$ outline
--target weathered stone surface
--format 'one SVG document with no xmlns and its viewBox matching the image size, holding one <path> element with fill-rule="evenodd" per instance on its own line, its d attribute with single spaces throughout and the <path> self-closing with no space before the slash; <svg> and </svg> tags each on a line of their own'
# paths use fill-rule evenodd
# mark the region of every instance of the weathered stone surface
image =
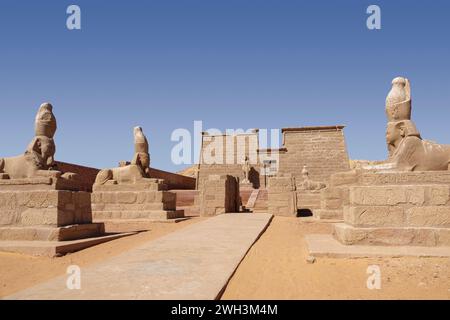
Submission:
<svg viewBox="0 0 450 320">
<path fill-rule="evenodd" d="M 409 226 L 418 227 L 422 226 L 427 227 L 450 227 L 450 206 L 426 206 L 424 207 L 415 207 L 411 208 L 406 211 L 406 225 Z"/>
<path fill-rule="evenodd" d="M 313 211 L 314 217 L 321 220 L 343 220 L 343 209 L 334 209 L 336 210 L 330 209 L 317 209 Z"/>
<path fill-rule="evenodd" d="M 328 234 L 314 234 L 310 235 L 306 235 L 305 238 L 308 248 L 309 254 L 317 257 L 340 258 L 356 258 L 379 257 L 399 257 L 403 256 L 422 257 L 450 257 L 450 247 L 443 246 L 435 247 L 411 246 L 387 246 L 365 245 L 345 245 L 341 243 Z"/>
<path fill-rule="evenodd" d="M 334 235 L 339 242 L 348 245 L 370 245 L 401 246 L 450 246 L 450 242 L 447 242 L 446 234 L 443 228 L 409 227 L 384 227 L 368 228 L 354 227 L 347 224 L 340 223 L 335 225 Z"/>
<path fill-rule="evenodd" d="M 422 186 L 413 186 L 411 185 L 407 186 L 400 185 L 396 186 L 356 186 L 350 187 L 350 205 L 373 205 L 377 206 L 409 204 L 414 205 L 423 205 L 425 201 L 425 188 Z"/>
<path fill-rule="evenodd" d="M 434 185 L 436 186 L 430 186 L 426 191 L 426 196 L 428 200 L 427 202 L 431 205 L 445 205 L 449 202 L 450 194 L 450 189 L 448 185 L 444 185 L 440 186 L 438 185 Z"/>
<path fill-rule="evenodd" d="M 298 208 L 311 209 L 320 209 L 321 207 L 321 196 L 320 191 L 307 191 L 297 190 L 296 194 L 297 196 L 297 204 Z"/>
<path fill-rule="evenodd" d="M 89 223 L 92 221 L 91 210 L 90 194 L 86 192 L 78 192 L 55 190 L 45 190 L 41 191 L 19 191 L 15 192 L 7 191 L 0 191 L 0 210 L 2 213 L 0 216 L 0 226 L 21 226 L 42 225 L 63 226 L 73 224 Z"/>
<path fill-rule="evenodd" d="M 393 206 L 345 206 L 344 209 L 344 221 L 349 224 L 355 226 L 362 226 L 360 227 L 369 226 L 405 226 L 405 213 L 403 207 Z"/>
<path fill-rule="evenodd" d="M 297 216 L 297 197 L 295 181 L 292 177 L 273 177 L 269 179 L 268 189 L 268 210 L 269 214 L 280 216 Z"/>
<path fill-rule="evenodd" d="M 200 191 L 199 197 L 200 213 L 201 216 L 212 216 L 225 213 L 238 212 L 241 204 L 239 194 L 239 185 L 237 181 L 233 176 L 228 175 L 224 176 L 212 175 L 207 180 L 203 181 L 203 185 Z"/>
<path fill-rule="evenodd" d="M 438 171 L 416 172 L 365 172 L 365 171 L 361 173 L 357 182 L 358 184 L 367 185 L 406 185 L 439 184 L 445 184 L 450 185 L 450 171 Z"/>
<path fill-rule="evenodd" d="M 333 173 L 348 171 L 350 169 L 348 156 L 343 129 L 345 126 L 324 126 L 321 127 L 286 128 L 282 129 L 283 137 L 283 145 L 287 151 L 279 154 L 279 176 L 286 175 L 292 175 L 298 182 L 302 181 L 302 171 L 304 166 L 307 166 L 312 180 L 327 182 Z"/>
<path fill-rule="evenodd" d="M 19 241 L 68 241 L 93 237 L 97 236 L 104 233 L 103 224 L 89 223 L 91 224 L 77 224 L 61 227 L 39 226 L 16 227 L 16 226 L 0 227 L 0 240 Z"/>
</svg>

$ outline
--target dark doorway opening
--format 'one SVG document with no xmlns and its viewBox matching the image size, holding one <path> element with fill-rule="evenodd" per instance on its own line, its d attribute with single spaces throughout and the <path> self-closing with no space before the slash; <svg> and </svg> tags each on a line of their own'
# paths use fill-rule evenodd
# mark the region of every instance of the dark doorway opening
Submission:
<svg viewBox="0 0 450 320">
<path fill-rule="evenodd" d="M 297 212 L 297 217 L 311 217 L 313 216 L 313 212 L 309 209 L 298 209 Z"/>
</svg>

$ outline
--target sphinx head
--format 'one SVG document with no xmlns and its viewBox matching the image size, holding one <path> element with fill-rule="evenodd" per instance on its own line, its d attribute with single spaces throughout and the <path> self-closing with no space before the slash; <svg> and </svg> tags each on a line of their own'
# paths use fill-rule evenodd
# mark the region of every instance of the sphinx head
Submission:
<svg viewBox="0 0 450 320">
<path fill-rule="evenodd" d="M 420 138 L 420 134 L 415 125 L 411 120 L 402 120 L 404 121 L 390 122 L 388 124 L 386 134 L 386 141 L 388 145 L 398 145 L 399 142 L 406 137 L 415 136 Z"/>
<path fill-rule="evenodd" d="M 132 165 L 136 165 L 140 167 L 144 172 L 147 172 L 149 167 L 150 167 L 150 157 L 148 153 L 138 152 L 136 153 L 135 154 L 133 159 L 131 162 Z"/>
<path fill-rule="evenodd" d="M 37 166 L 41 169 L 46 169 L 54 167 L 54 156 L 56 151 L 56 147 L 53 139 L 45 136 L 35 136 L 29 145 L 25 154 L 31 156 Z"/>
</svg>

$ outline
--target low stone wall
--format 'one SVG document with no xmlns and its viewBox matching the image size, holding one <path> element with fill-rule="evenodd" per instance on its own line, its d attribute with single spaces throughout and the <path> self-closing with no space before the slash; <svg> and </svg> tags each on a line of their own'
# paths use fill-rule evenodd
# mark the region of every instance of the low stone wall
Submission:
<svg viewBox="0 0 450 320">
<path fill-rule="evenodd" d="M 68 163 L 58 161 L 56 162 L 58 170 L 65 172 L 71 172 L 77 174 L 80 181 L 83 185 L 87 191 L 92 192 L 92 187 L 95 181 L 97 175 L 100 170 L 98 169 L 84 166 Z"/>
<path fill-rule="evenodd" d="M 150 168 L 150 175 L 152 178 L 165 180 L 165 183 L 168 187 L 168 189 L 175 189 L 194 190 L 196 187 L 196 179 L 189 177 L 153 168 Z M 91 191 L 97 175 L 100 170 L 98 169 L 69 163 L 61 162 L 56 162 L 58 169 L 64 172 L 72 172 L 78 174 L 80 181 L 85 187 L 90 193 Z"/>
<path fill-rule="evenodd" d="M 196 179 L 194 178 L 181 175 L 156 169 L 154 168 L 150 168 L 150 174 L 151 178 L 163 179 L 169 190 L 175 189 L 192 190 L 196 190 Z"/>
</svg>

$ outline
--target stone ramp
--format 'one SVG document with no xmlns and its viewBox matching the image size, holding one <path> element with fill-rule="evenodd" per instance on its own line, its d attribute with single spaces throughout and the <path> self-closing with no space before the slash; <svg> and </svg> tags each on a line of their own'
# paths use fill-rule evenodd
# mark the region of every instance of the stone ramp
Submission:
<svg viewBox="0 0 450 320">
<path fill-rule="evenodd" d="M 70 290 L 66 288 L 67 275 L 65 275 L 7 297 L 6 299 L 47 299 L 64 300 L 95 299 L 114 300 L 118 299 L 163 300 L 175 299 L 184 300 L 211 300 L 219 298 L 223 290 L 236 269 L 248 251 L 270 223 L 272 216 L 268 214 L 256 214 L 237 213 L 220 215 L 192 225 L 158 239 L 149 242 L 137 248 L 98 264 L 81 269 L 81 290 Z"/>
</svg>

